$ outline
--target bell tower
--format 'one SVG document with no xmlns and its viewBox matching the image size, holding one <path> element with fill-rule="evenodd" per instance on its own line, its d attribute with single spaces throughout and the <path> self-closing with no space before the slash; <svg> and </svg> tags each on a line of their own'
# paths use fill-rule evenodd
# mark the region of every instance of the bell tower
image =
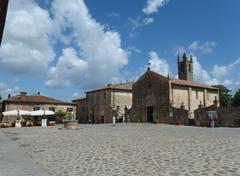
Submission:
<svg viewBox="0 0 240 176">
<path fill-rule="evenodd" d="M 179 79 L 183 80 L 192 81 L 193 81 L 193 62 L 192 55 L 190 55 L 190 59 L 188 58 L 186 53 L 184 53 L 181 61 L 179 55 L 178 58 L 178 75 Z"/>
</svg>

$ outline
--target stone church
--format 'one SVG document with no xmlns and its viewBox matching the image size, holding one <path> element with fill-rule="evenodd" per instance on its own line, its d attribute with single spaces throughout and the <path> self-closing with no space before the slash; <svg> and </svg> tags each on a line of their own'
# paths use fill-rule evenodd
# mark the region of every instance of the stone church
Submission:
<svg viewBox="0 0 240 176">
<path fill-rule="evenodd" d="M 193 81 L 193 63 L 192 56 L 188 57 L 185 52 L 181 60 L 178 56 L 178 75 L 179 79 L 170 78 L 169 76 L 165 77 L 157 73 L 150 70 L 150 67 L 133 85 L 133 103 L 130 117 L 132 122 L 144 122 L 167 123 L 175 123 L 175 120 L 181 117 L 183 119 L 187 119 L 185 123 L 186 124 L 194 119 L 194 111 L 200 107 L 206 107 L 214 104 L 214 103 L 218 106 L 219 93 L 217 88 L 207 85 L 199 83 Z"/>
</svg>

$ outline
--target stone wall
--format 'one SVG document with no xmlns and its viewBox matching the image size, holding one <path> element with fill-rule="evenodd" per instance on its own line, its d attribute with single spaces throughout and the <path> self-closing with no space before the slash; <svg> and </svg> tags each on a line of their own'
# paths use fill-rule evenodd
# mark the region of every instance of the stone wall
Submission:
<svg viewBox="0 0 240 176">
<path fill-rule="evenodd" d="M 169 83 L 168 79 L 153 72 L 149 71 L 148 71 L 135 83 L 133 85 L 133 108 L 132 106 L 130 121 L 133 122 L 146 122 L 148 121 L 147 116 L 147 108 L 152 106 L 153 110 L 153 122 L 160 123 L 169 123 Z"/>
<path fill-rule="evenodd" d="M 170 110 L 173 113 L 170 116 L 171 119 L 172 117 L 172 123 L 178 124 L 178 123 L 182 125 L 189 125 L 188 112 L 188 110 L 184 109 L 171 107 Z"/>
<path fill-rule="evenodd" d="M 196 110 L 195 111 L 195 115 L 196 125 L 199 126 L 210 126 L 210 121 L 208 115 L 208 111 L 216 111 L 217 113 L 217 118 L 215 122 L 216 126 L 229 127 L 235 127 L 239 126 L 236 122 L 237 119 L 240 119 L 240 107 L 223 107 L 209 106 L 211 107 L 204 108 L 200 108 Z"/>
</svg>

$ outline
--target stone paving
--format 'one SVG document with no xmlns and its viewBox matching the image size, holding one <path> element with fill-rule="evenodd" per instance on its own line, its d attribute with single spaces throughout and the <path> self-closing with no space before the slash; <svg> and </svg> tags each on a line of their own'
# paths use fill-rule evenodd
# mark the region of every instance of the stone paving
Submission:
<svg viewBox="0 0 240 176">
<path fill-rule="evenodd" d="M 0 130 L 0 176 L 48 176 L 49 174 L 38 164 L 34 162 L 31 158 L 26 155 L 23 149 L 14 142 L 14 140 L 18 140 L 12 136 L 12 139 L 7 138 Z"/>
<path fill-rule="evenodd" d="M 13 139 L 26 151 L 28 155 L 51 175 L 56 176 L 88 176 L 92 175 L 103 176 L 141 176 L 145 175 L 154 176 L 166 175 L 175 176 L 182 175 L 186 176 L 211 175 L 217 176 L 220 175 L 229 176 L 227 175 L 240 176 L 240 141 L 239 139 L 240 129 L 235 128 L 217 128 L 213 129 L 207 128 L 146 124 L 119 124 L 115 126 L 108 124 L 103 125 L 79 125 L 80 130 L 58 130 L 60 126 L 43 128 L 38 127 L 15 129 L 1 129 L 9 138 Z"/>
</svg>

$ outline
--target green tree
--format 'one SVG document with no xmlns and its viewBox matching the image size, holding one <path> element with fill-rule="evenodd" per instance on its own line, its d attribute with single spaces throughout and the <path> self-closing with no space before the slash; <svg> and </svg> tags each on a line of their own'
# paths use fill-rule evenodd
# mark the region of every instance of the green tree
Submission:
<svg viewBox="0 0 240 176">
<path fill-rule="evenodd" d="M 64 117 L 67 113 L 60 110 L 60 111 L 55 112 L 55 116 L 60 117 Z"/>
<path fill-rule="evenodd" d="M 227 106 L 231 105 L 232 95 L 230 94 L 231 90 L 226 87 L 222 85 L 216 85 L 212 86 L 215 87 L 219 89 L 219 96 L 220 106 Z"/>
<path fill-rule="evenodd" d="M 240 88 L 235 94 L 233 97 L 232 101 L 232 105 L 235 106 L 240 106 Z"/>
</svg>

